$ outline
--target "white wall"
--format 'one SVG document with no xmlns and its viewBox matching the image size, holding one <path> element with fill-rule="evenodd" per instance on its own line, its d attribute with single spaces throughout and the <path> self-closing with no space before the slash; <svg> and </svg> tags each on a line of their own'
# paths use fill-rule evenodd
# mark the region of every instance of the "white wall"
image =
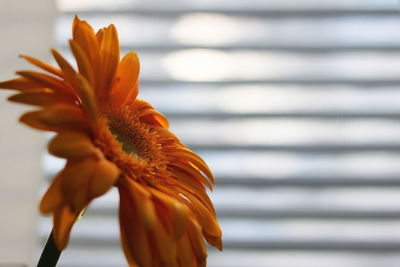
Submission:
<svg viewBox="0 0 400 267">
<path fill-rule="evenodd" d="M 45 145 L 43 134 L 22 125 L 17 121 L 23 110 L 29 109 L 28 107 L 7 102 L 6 97 L 10 95 L 12 91 L 0 91 L 0 264 L 13 262 L 29 264 L 29 266 L 34 266 L 34 256 L 37 240 L 38 199 L 39 195 L 38 190 L 43 178 L 43 173 L 41 169 L 40 157 Z M 49 61 L 49 49 L 52 45 L 53 23 L 55 12 L 55 6 L 52 0 L 16 0 L 10 1 L 0 0 L 0 80 L 13 78 L 15 70 L 28 67 L 28 65 L 18 58 L 18 54 L 26 54 L 41 58 Z"/>
</svg>

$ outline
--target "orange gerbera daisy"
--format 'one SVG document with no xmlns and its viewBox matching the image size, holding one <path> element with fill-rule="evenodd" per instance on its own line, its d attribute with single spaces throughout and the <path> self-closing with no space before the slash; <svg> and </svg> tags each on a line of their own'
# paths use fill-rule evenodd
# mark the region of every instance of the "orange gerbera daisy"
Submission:
<svg viewBox="0 0 400 267">
<path fill-rule="evenodd" d="M 104 194 L 113 186 L 117 186 L 120 194 L 119 214 L 122 246 L 130 266 L 205 266 L 207 253 L 204 239 L 221 250 L 221 231 L 216 220 L 214 208 L 205 190 L 205 185 L 211 189 L 214 179 L 207 165 L 201 158 L 186 147 L 168 128 L 168 120 L 148 103 L 137 98 L 138 88 L 139 60 L 135 52 L 129 52 L 120 60 L 119 40 L 113 24 L 95 33 L 89 24 L 75 17 L 72 28 L 73 37 L 70 41 L 71 50 L 76 59 L 78 72 L 71 66 L 60 53 L 53 49 L 52 53 L 60 68 L 55 67 L 27 55 L 22 58 L 48 72 L 18 71 L 19 78 L 0 83 L 0 88 L 19 90 L 19 93 L 10 97 L 10 101 L 39 106 L 39 110 L 28 112 L 22 115 L 21 122 L 38 129 L 57 133 L 48 145 L 49 153 L 67 160 L 65 167 L 55 178 L 40 202 L 40 212 L 54 215 L 54 239 L 60 251 L 66 247 L 71 229 L 77 217 L 93 199 Z"/>
</svg>

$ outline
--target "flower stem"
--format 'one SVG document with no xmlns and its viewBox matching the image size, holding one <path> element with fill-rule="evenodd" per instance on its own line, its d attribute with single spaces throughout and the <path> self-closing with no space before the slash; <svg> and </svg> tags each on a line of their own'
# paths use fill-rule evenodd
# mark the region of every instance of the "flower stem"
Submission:
<svg viewBox="0 0 400 267">
<path fill-rule="evenodd" d="M 41 256 L 37 265 L 37 267 L 54 267 L 56 266 L 60 256 L 61 252 L 57 247 L 55 243 L 53 235 L 53 231 L 52 231 L 49 236 L 45 246 L 42 252 Z"/>
</svg>

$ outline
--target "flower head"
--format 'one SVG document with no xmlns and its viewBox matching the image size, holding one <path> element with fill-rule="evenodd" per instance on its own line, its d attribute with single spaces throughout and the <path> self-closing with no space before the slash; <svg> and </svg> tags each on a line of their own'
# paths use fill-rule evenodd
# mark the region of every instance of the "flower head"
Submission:
<svg viewBox="0 0 400 267">
<path fill-rule="evenodd" d="M 37 59 L 27 56 L 21 56 L 46 72 L 18 71 L 19 78 L 0 83 L 0 88 L 18 90 L 17 94 L 10 97 L 10 101 L 33 105 L 41 108 L 22 114 L 21 122 L 38 129 L 55 132 L 56 136 L 49 142 L 48 149 L 51 154 L 66 159 L 66 165 L 57 175 L 41 200 L 40 211 L 45 214 L 52 214 L 54 221 L 54 238 L 60 251 L 66 247 L 71 229 L 77 217 L 93 199 L 102 195 L 114 186 L 118 187 L 120 198 L 119 215 L 122 246 L 130 266 L 204 266 L 207 254 L 204 238 L 210 244 L 221 249 L 221 231 L 215 217 L 215 211 L 204 187 L 212 188 L 214 178 L 206 163 L 183 144 L 168 128 L 168 120 L 147 102 L 137 98 L 138 90 L 139 61 L 135 52 L 129 52 L 120 60 L 118 34 L 113 24 L 95 33 L 90 25 L 76 17 L 72 27 L 73 37 L 70 41 L 71 50 L 76 60 L 78 70 L 69 64 L 60 53 L 53 49 L 52 53 L 59 67 L 54 67 Z"/>
</svg>

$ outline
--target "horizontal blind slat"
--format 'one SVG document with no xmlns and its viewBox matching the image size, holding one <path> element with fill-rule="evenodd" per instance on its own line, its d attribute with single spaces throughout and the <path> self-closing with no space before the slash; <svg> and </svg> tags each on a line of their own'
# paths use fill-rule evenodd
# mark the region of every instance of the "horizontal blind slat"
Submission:
<svg viewBox="0 0 400 267">
<path fill-rule="evenodd" d="M 238 10 L 259 8 L 260 9 L 274 9 L 278 8 L 291 10 L 306 9 L 316 10 L 323 9 L 330 9 L 334 8 L 341 9 L 359 9 L 363 10 L 367 9 L 374 10 L 384 10 L 388 9 L 393 10 L 397 10 L 398 6 L 395 1 L 382 0 L 327 0 L 323 1 L 313 0 L 283 0 L 279 1 L 269 0 L 241 0 L 233 1 L 228 4 L 224 1 L 202 0 L 188 0 L 184 2 L 176 0 L 166 2 L 158 1 L 139 1 L 135 0 L 131 1 L 121 0 L 105 0 L 101 1 L 87 0 L 83 2 L 78 0 L 59 0 L 58 5 L 61 11 L 74 9 L 82 11 L 85 10 L 94 10 L 97 8 L 117 9 L 120 7 L 125 8 L 129 7 L 133 9 L 141 9 L 145 8 L 150 9 L 179 10 L 185 10 L 191 7 L 206 9 L 211 9 L 217 12 L 222 9 L 231 9 Z"/>
<path fill-rule="evenodd" d="M 396 267 L 400 259 L 397 253 L 361 252 L 356 252 L 350 253 L 346 252 L 308 251 L 287 251 L 277 250 L 266 252 L 262 250 L 248 251 L 250 250 L 228 250 L 221 254 L 210 250 L 208 264 L 209 267 L 243 267 L 247 266 L 268 267 L 291 267 L 295 266 L 300 267 L 321 267 L 321 262 L 323 262 L 325 267 L 356 267 L 375 266 Z M 107 267 L 111 266 L 120 267 L 125 267 L 126 265 L 122 258 L 120 250 L 114 249 L 112 250 L 99 248 L 86 250 L 84 254 L 80 249 L 71 248 L 62 253 L 65 257 L 61 258 L 61 267 L 79 267 L 83 265 L 87 267 Z M 78 259 L 82 260 L 80 265 L 73 261 L 67 259 Z"/>
<path fill-rule="evenodd" d="M 118 27 L 121 45 L 126 49 L 131 50 L 150 49 L 154 51 L 156 47 L 163 49 L 176 47 L 187 48 L 191 46 L 232 49 L 237 48 L 273 49 L 282 50 L 294 48 L 299 52 L 311 51 L 315 48 L 321 52 L 329 52 L 330 48 L 366 49 L 376 47 L 398 47 L 400 43 L 400 35 L 397 30 L 400 23 L 400 19 L 398 15 L 388 16 L 350 16 L 339 20 L 335 17 L 331 18 L 324 17 L 318 18 L 293 18 L 287 19 L 262 17 L 258 18 L 235 15 L 214 14 L 189 14 L 178 17 L 167 18 L 163 17 L 141 15 L 115 15 L 105 16 L 92 14 L 84 17 L 89 20 L 97 27 L 113 22 Z M 61 16 L 58 20 L 57 43 L 64 47 L 68 44 L 64 41 L 69 38 L 69 26 L 72 16 Z M 300 31 L 303 38 L 297 38 Z M 208 30 L 212 27 L 213 31 Z"/>
<path fill-rule="evenodd" d="M 141 64 L 141 81 L 166 81 L 171 80 L 215 82 L 232 81 L 249 81 L 256 82 L 269 81 L 312 80 L 316 81 L 347 80 L 357 79 L 366 81 L 380 79 L 390 82 L 397 79 L 400 75 L 400 62 L 397 57 L 397 53 L 346 52 L 327 54 L 309 54 L 289 53 L 267 52 L 239 50 L 226 53 L 213 49 L 188 49 L 173 53 L 164 53 L 160 52 L 144 53 L 140 54 Z M 68 57 L 73 62 L 70 53 Z M 195 60 L 196 64 L 192 64 Z"/>
</svg>

